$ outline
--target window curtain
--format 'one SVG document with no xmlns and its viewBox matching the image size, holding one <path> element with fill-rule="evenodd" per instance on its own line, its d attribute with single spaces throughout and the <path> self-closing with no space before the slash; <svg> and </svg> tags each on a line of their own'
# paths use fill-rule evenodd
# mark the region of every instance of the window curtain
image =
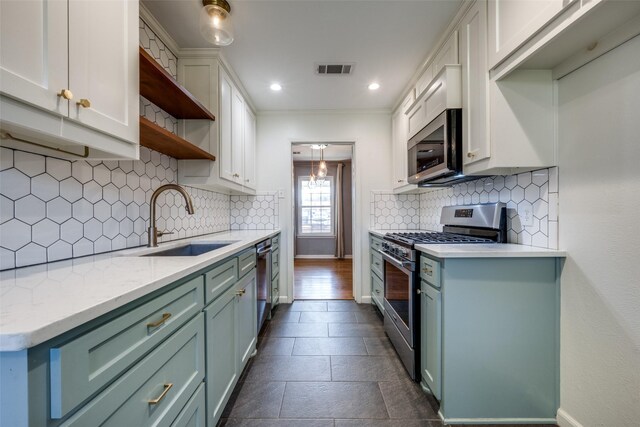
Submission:
<svg viewBox="0 0 640 427">
<path fill-rule="evenodd" d="M 343 192 L 342 188 L 344 163 L 338 163 L 337 167 L 335 183 L 335 207 L 336 229 L 336 242 L 335 257 L 342 260 L 345 256 L 345 247 L 344 224 Z"/>
</svg>

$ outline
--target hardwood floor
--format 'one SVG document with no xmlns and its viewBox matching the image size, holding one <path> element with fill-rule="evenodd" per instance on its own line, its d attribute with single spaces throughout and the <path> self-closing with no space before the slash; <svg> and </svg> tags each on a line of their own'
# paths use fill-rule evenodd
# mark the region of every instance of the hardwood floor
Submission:
<svg viewBox="0 0 640 427">
<path fill-rule="evenodd" d="M 296 259 L 294 262 L 294 299 L 318 299 L 322 300 L 333 299 L 345 299 L 349 300 L 353 299 L 352 264 L 352 259 Z"/>
</svg>

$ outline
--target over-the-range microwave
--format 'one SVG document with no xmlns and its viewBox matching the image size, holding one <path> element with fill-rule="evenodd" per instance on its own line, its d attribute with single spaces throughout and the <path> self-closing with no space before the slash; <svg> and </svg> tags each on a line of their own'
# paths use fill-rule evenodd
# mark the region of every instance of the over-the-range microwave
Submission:
<svg viewBox="0 0 640 427">
<path fill-rule="evenodd" d="M 478 179 L 481 176 L 467 176 L 463 175 L 462 152 L 462 109 L 446 109 L 408 141 L 408 183 L 417 184 L 422 187 L 450 186 L 456 183 Z"/>
</svg>

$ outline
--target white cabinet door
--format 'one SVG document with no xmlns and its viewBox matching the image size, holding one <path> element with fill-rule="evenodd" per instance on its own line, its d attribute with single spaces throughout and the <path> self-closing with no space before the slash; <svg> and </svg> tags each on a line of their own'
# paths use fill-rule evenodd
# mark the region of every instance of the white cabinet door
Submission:
<svg viewBox="0 0 640 427">
<path fill-rule="evenodd" d="M 219 163 L 219 171 L 220 177 L 232 181 L 234 180 L 233 164 L 232 159 L 233 155 L 232 151 L 232 100 L 233 84 L 231 80 L 224 70 L 220 67 L 219 72 L 220 97 L 218 122 L 220 136 L 219 145 L 219 157 L 217 160 Z"/>
<path fill-rule="evenodd" d="M 489 68 L 492 69 L 544 26 L 557 14 L 562 10 L 564 5 L 578 0 L 489 0 L 488 7 L 489 13 L 488 17 L 489 37 Z"/>
<path fill-rule="evenodd" d="M 488 135 L 488 80 L 487 57 L 487 16 L 486 0 L 478 0 L 463 18 L 460 24 L 460 60 L 462 68 L 463 140 L 463 161 L 465 165 L 488 158 L 490 154 L 490 141 Z"/>
<path fill-rule="evenodd" d="M 0 92 L 41 108 L 67 116 L 70 102 L 57 95 L 62 89 L 69 89 L 68 73 L 67 22 L 67 0 L 1 0 L 0 5 Z"/>
<path fill-rule="evenodd" d="M 245 102 L 244 129 L 244 176 L 245 176 L 243 185 L 252 189 L 256 189 L 255 157 L 256 145 L 256 119 L 253 113 L 247 104 Z"/>
<path fill-rule="evenodd" d="M 408 175 L 407 168 L 407 146 L 408 120 L 401 107 L 400 107 L 392 119 L 392 137 L 393 177 L 392 188 L 396 189 L 407 185 L 407 179 Z"/>
<path fill-rule="evenodd" d="M 138 2 L 126 0 L 69 0 L 69 85 L 74 94 L 74 98 L 70 105 L 69 117 L 89 126 L 128 141 L 139 142 L 138 88 L 139 77 L 138 30 Z"/>
<path fill-rule="evenodd" d="M 432 64 L 433 74 L 434 77 L 443 69 L 445 65 L 452 65 L 459 64 L 458 53 L 458 32 L 454 30 L 447 40 L 442 46 L 435 56 Z"/>
<path fill-rule="evenodd" d="M 232 177 L 235 182 L 242 184 L 244 180 L 243 166 L 244 152 L 244 113 L 245 115 L 244 98 L 234 85 L 232 93 L 232 114 L 231 112 L 232 126 L 231 137 L 232 153 L 231 157 L 232 163 Z"/>
</svg>

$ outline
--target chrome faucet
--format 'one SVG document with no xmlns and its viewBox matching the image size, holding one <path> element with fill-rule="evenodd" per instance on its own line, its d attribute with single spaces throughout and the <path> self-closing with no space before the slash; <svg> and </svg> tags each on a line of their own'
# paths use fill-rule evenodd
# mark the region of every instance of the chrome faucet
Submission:
<svg viewBox="0 0 640 427">
<path fill-rule="evenodd" d="M 195 212 L 191 198 L 184 188 L 176 184 L 168 184 L 158 187 L 153 193 L 150 202 L 150 225 L 148 229 L 148 247 L 157 247 L 158 245 L 157 238 L 166 234 L 171 234 L 174 232 L 159 232 L 156 227 L 156 205 L 158 196 L 163 192 L 169 190 L 176 190 L 184 197 L 186 205 L 186 210 L 188 214 L 193 215 Z"/>
</svg>

